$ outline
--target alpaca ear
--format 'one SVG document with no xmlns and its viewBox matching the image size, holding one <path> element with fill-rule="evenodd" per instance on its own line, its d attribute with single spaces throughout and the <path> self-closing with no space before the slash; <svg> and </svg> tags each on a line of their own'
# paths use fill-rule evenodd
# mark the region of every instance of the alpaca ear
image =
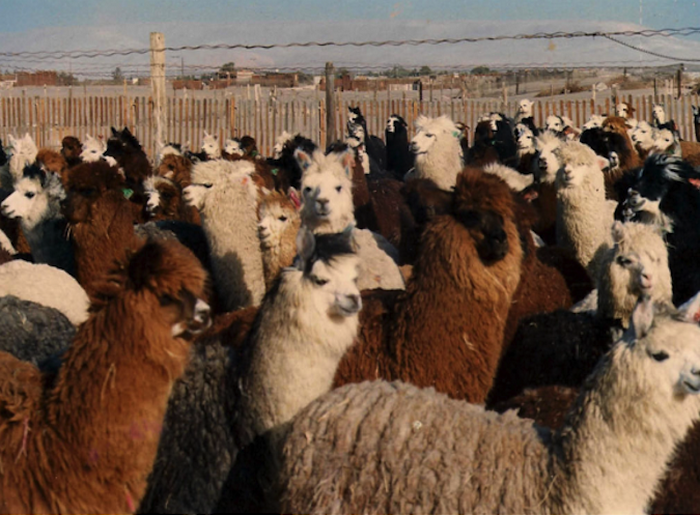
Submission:
<svg viewBox="0 0 700 515">
<path fill-rule="evenodd" d="M 11 134 L 9 134 L 8 137 L 9 143 L 10 141 L 10 146 L 15 147 L 17 142 L 17 139 Z"/>
<path fill-rule="evenodd" d="M 132 287 L 136 292 L 149 285 L 151 279 L 158 271 L 160 267 L 163 255 L 163 248 L 161 244 L 149 240 L 142 248 L 133 255 L 129 262 L 128 269 L 128 277 Z"/>
<path fill-rule="evenodd" d="M 204 138 L 210 137 L 210 135 L 205 129 L 204 132 Z"/>
<path fill-rule="evenodd" d="M 110 127 L 112 135 L 115 137 L 119 137 L 119 132 L 115 129 L 116 128 L 112 126 Z"/>
<path fill-rule="evenodd" d="M 625 226 L 621 221 L 617 220 L 612 224 L 612 234 L 613 242 L 616 244 L 620 243 L 624 239 L 625 233 Z"/>
<path fill-rule="evenodd" d="M 298 269 L 303 271 L 307 262 L 313 255 L 315 248 L 315 237 L 312 231 L 302 225 L 296 237 L 297 249 L 297 258 L 295 261 L 295 265 Z"/>
<path fill-rule="evenodd" d="M 647 335 L 652 325 L 654 317 L 654 307 L 651 298 L 647 295 L 642 295 L 639 299 L 631 317 L 630 327 L 633 331 L 635 340 L 643 337 Z"/>
<path fill-rule="evenodd" d="M 678 309 L 684 320 L 689 322 L 700 323 L 700 292 L 698 292 L 689 300 L 681 306 Z"/>
<path fill-rule="evenodd" d="M 301 209 L 301 202 L 298 191 L 293 187 L 290 187 L 288 191 L 288 196 L 291 201 L 294 205 L 297 211 Z"/>
<path fill-rule="evenodd" d="M 303 172 L 307 170 L 311 165 L 311 156 L 302 150 L 298 149 L 294 151 L 294 156 L 296 160 Z"/>
</svg>

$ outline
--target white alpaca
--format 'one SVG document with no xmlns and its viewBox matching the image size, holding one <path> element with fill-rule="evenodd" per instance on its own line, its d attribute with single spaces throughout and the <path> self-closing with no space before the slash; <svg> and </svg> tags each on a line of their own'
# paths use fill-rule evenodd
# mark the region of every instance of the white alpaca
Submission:
<svg viewBox="0 0 700 515">
<path fill-rule="evenodd" d="M 681 157 L 682 157 L 682 152 L 680 144 L 678 140 L 672 131 L 668 129 L 661 129 L 656 131 L 656 134 L 653 141 L 653 146 L 650 153 L 659 153 Z"/>
<path fill-rule="evenodd" d="M 521 121 L 522 119 L 532 117 L 533 115 L 533 110 L 534 102 L 528 99 L 521 99 L 518 104 L 518 108 L 515 119 L 516 123 Z"/>
<path fill-rule="evenodd" d="M 652 119 L 655 126 L 658 127 L 666 123 L 667 121 L 666 114 L 664 109 L 662 105 L 655 104 L 652 109 Z"/>
<path fill-rule="evenodd" d="M 330 390 L 337 367 L 346 350 L 353 344 L 359 326 L 358 317 L 362 304 L 357 282 L 360 261 L 353 251 L 350 232 L 316 236 L 303 228 L 299 234 L 298 256 L 294 266 L 283 269 L 276 290 L 266 297 L 260 309 L 254 331 L 249 338 L 247 353 L 239 379 L 238 430 L 243 444 L 250 442 L 255 435 L 259 435 L 288 421 L 301 409 L 316 398 Z"/>
<path fill-rule="evenodd" d="M 257 222 L 258 190 L 251 176 L 255 171 L 254 163 L 247 161 L 214 160 L 197 163 L 192 170 L 192 184 L 184 189 L 183 196 L 186 202 L 199 210 L 203 227 L 209 244 L 210 260 L 216 285 L 226 310 L 232 310 L 252 305 L 259 305 L 265 292 L 265 286 Z"/>
<path fill-rule="evenodd" d="M 415 155 L 415 170 L 407 173 L 406 180 L 413 178 L 431 179 L 440 189 L 451 190 L 455 185 L 457 176 L 463 169 L 463 155 L 460 143 L 461 133 L 452 120 L 445 115 L 435 118 L 429 118 L 421 115 L 415 120 L 416 133 L 411 142 L 411 150 Z"/>
<path fill-rule="evenodd" d="M 241 148 L 241 144 L 240 140 L 236 139 L 230 139 L 230 138 L 225 141 L 223 152 L 229 155 L 234 156 L 243 156 L 245 151 Z"/>
<path fill-rule="evenodd" d="M 17 139 L 12 134 L 8 135 L 11 155 L 9 162 L 9 171 L 12 178 L 13 182 L 17 182 L 21 178 L 25 166 L 35 162 L 38 151 L 37 147 L 33 139 L 28 132 L 21 138 Z"/>
<path fill-rule="evenodd" d="M 683 439 L 700 414 L 700 329 L 693 319 L 698 313 L 697 302 L 678 314 L 672 307 L 654 306 L 647 299 L 635 308 L 630 328 L 598 364 L 568 415 L 563 428 L 553 434 L 510 411 L 500 415 L 434 392 L 400 383 L 372 382 L 350 385 L 330 392 L 304 408 L 278 436 L 284 445 L 274 447 L 281 513 L 500 513 L 581 514 L 644 513 L 678 443 Z"/>
<path fill-rule="evenodd" d="M 218 136 L 214 135 L 210 135 L 205 129 L 204 133 L 204 137 L 202 143 L 201 150 L 207 155 L 208 159 L 219 159 L 221 156 L 221 149 L 218 140 Z"/>
<path fill-rule="evenodd" d="M 582 130 L 586 130 L 596 128 L 602 128 L 603 122 L 605 118 L 602 115 L 592 114 L 587 122 L 582 126 Z"/>
<path fill-rule="evenodd" d="M 88 134 L 83 144 L 83 149 L 80 156 L 83 162 L 95 162 L 106 158 L 103 155 L 107 148 L 107 143 L 101 138 L 95 138 Z"/>
<path fill-rule="evenodd" d="M 354 164 L 353 152 L 349 150 L 340 154 L 332 153 L 326 156 L 318 149 L 311 155 L 297 148 L 294 155 L 303 172 L 301 185 L 302 191 L 302 205 L 300 213 L 303 225 L 318 234 L 338 233 L 355 224 L 351 177 Z M 404 281 L 396 262 L 397 252 L 386 239 L 367 230 L 354 228 L 352 234 L 360 260 L 360 289 L 405 289 Z"/>
<path fill-rule="evenodd" d="M 554 184 L 559 169 L 561 164 L 558 152 L 563 144 L 562 140 L 550 131 L 543 131 L 535 140 L 535 146 L 538 154 L 536 162 L 536 167 L 535 172 L 538 174 L 540 183 L 550 184 Z"/>
<path fill-rule="evenodd" d="M 559 149 L 562 165 L 557 175 L 556 185 L 557 191 L 557 240 L 559 245 L 573 250 L 577 260 L 588 270 L 592 278 L 596 277 L 601 252 L 610 246 L 610 228 L 614 219 L 615 202 L 606 200 L 604 181 L 602 170 L 607 164 L 607 160 L 596 155 L 589 146 L 570 140 Z"/>
<path fill-rule="evenodd" d="M 9 218 L 19 219 L 20 225 L 30 247 L 34 261 L 58 267 L 72 275 L 76 274 L 73 250 L 66 233 L 66 221 L 61 212 L 61 203 L 67 196 L 59 176 L 50 172 L 46 172 L 34 166 L 26 168 L 20 179 L 16 182 L 14 192 L 5 199 L 0 206 L 0 211 Z"/>
<path fill-rule="evenodd" d="M 555 115 L 551 115 L 546 118 L 545 123 L 545 130 L 553 132 L 556 134 L 560 134 L 564 131 L 565 125 L 564 121 L 561 116 Z"/>
<path fill-rule="evenodd" d="M 86 292 L 73 277 L 64 271 L 55 267 L 44 264 L 34 264 L 19 259 L 0 265 L 0 297 L 10 295 L 59 310 L 76 326 L 87 320 L 90 301 Z"/>
<path fill-rule="evenodd" d="M 640 156 L 646 157 L 654 147 L 656 136 L 656 129 L 651 126 L 647 121 L 640 121 L 634 129 L 629 132 L 630 138 Z"/>
</svg>

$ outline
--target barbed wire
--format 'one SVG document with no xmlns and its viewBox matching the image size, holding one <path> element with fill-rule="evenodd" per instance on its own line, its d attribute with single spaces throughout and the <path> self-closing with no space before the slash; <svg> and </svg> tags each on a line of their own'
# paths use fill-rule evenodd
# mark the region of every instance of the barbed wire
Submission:
<svg viewBox="0 0 700 515">
<path fill-rule="evenodd" d="M 232 50 L 236 49 L 257 50 L 321 47 L 391 47 L 471 43 L 516 40 L 560 39 L 589 38 L 603 37 L 607 38 L 616 37 L 659 37 L 688 36 L 700 33 L 700 28 L 696 27 L 615 31 L 584 31 L 566 32 L 560 31 L 549 33 L 540 32 L 532 34 L 526 34 L 436 39 L 402 40 L 336 42 L 332 41 L 320 42 L 315 41 L 268 44 L 212 44 L 190 45 L 174 47 L 167 47 L 163 50 L 171 52 L 207 50 Z M 67 50 L 6 52 L 0 52 L 0 57 L 33 57 L 38 59 L 61 58 L 90 58 L 135 55 L 142 55 L 151 52 L 150 48 L 133 49 L 83 50 L 65 51 Z"/>
<path fill-rule="evenodd" d="M 676 61 L 691 62 L 700 62 L 700 59 L 694 58 L 681 58 L 667 55 L 656 52 L 633 45 L 619 40 L 611 36 L 604 36 L 609 40 L 613 42 L 626 47 L 637 51 L 643 53 L 648 54 L 653 56 Z"/>
</svg>

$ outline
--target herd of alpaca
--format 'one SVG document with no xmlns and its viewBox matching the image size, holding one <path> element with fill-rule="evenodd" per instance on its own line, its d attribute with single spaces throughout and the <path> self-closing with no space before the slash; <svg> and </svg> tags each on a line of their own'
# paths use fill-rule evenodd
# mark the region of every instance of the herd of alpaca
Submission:
<svg viewBox="0 0 700 515">
<path fill-rule="evenodd" d="M 60 152 L 36 146 L 30 135 L 11 137 L 0 167 L 0 513 L 400 512 L 670 513 L 700 511 L 700 466 L 694 458 L 700 443 L 700 264 L 699 147 L 680 140 L 676 124 L 656 105 L 651 121 L 637 121 L 627 104 L 576 129 L 567 117 L 551 116 L 538 128 L 532 101 L 522 100 L 515 120 L 500 112 L 484 115 L 468 140 L 463 125 L 446 117 L 416 117 L 414 138 L 401 115 L 390 116 L 383 139 L 369 133 L 360 108 L 348 112 L 347 137 L 323 149 L 303 135 L 283 133 L 266 160 L 250 136 L 222 141 L 206 132 L 199 153 L 175 143 L 161 143 L 152 161 L 129 128 L 113 129 L 108 137 L 64 138 Z"/>
</svg>

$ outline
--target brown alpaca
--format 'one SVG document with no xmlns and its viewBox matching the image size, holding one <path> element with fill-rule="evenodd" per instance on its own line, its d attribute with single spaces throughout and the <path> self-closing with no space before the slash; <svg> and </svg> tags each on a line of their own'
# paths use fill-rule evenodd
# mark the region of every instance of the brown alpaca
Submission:
<svg viewBox="0 0 700 515">
<path fill-rule="evenodd" d="M 82 325 L 62 359 L 62 365 L 54 382 L 46 382 L 37 368 L 6 353 L 0 353 L 0 461 L 3 465 L 0 477 L 0 513 L 134 513 L 139 506 L 154 462 L 170 391 L 188 363 L 192 337 L 209 324 L 208 306 L 200 300 L 205 287 L 206 276 L 197 259 L 177 242 L 147 244 L 116 272 L 106 278 L 101 291 L 101 304 Z"/>
<path fill-rule="evenodd" d="M 191 160 L 181 155 L 171 154 L 166 154 L 162 159 L 156 171 L 156 174 L 171 180 L 177 184 L 182 190 L 188 186 L 191 185 L 191 172 L 193 164 Z"/>
<path fill-rule="evenodd" d="M 609 116 L 603 122 L 603 129 L 608 132 L 613 133 L 618 136 L 610 139 L 611 147 L 617 154 L 619 161 L 618 167 L 614 170 L 604 174 L 606 194 L 606 198 L 610 199 L 617 200 L 617 196 L 614 185 L 625 175 L 632 170 L 640 168 L 644 164 L 629 136 L 628 129 L 625 118 L 617 116 Z"/>
<path fill-rule="evenodd" d="M 501 352 L 507 314 L 520 278 L 522 257 L 513 196 L 504 182 L 477 169 L 467 168 L 459 175 L 448 214 L 434 217 L 424 228 L 419 252 L 406 290 L 389 296 L 383 291 L 384 303 L 368 302 L 357 344 L 346 354 L 337 371 L 335 386 L 379 378 L 390 380 L 399 379 L 423 387 L 432 386 L 454 398 L 482 404 L 491 386 Z"/>
<path fill-rule="evenodd" d="M 133 248 L 137 241 L 134 234 L 133 225 L 135 221 L 130 202 L 126 199 L 122 190 L 124 182 L 117 169 L 102 161 L 91 163 L 84 163 L 69 169 L 64 177 L 64 183 L 67 193 L 64 209 L 64 214 L 70 225 L 77 271 L 77 280 L 90 296 L 94 291 L 95 281 L 102 277 L 106 271 L 110 269 L 115 261 L 122 261 L 128 249 Z"/>
<path fill-rule="evenodd" d="M 198 210 L 192 206 L 187 205 L 184 200 L 182 188 L 175 181 L 157 175 L 146 178 L 144 182 L 144 193 L 146 201 L 144 217 L 149 221 L 170 220 L 176 220 L 194 224 L 201 225 L 201 219 Z"/>
<path fill-rule="evenodd" d="M 299 212 L 299 201 L 289 197 L 285 194 L 278 191 L 274 191 L 264 195 L 258 205 L 258 225 L 262 256 L 266 290 L 270 290 L 283 268 L 291 266 L 297 251 L 296 239 L 301 223 Z"/>
<path fill-rule="evenodd" d="M 37 163 L 41 165 L 47 171 L 55 173 L 60 176 L 62 176 L 64 172 L 68 167 L 68 163 L 62 154 L 53 150 L 47 148 L 43 148 L 38 151 L 36 158 Z"/>
<path fill-rule="evenodd" d="M 69 167 L 77 165 L 82 161 L 80 157 L 83 149 L 82 144 L 78 138 L 73 136 L 65 136 L 62 141 L 62 147 L 60 152 L 66 161 Z"/>
</svg>

